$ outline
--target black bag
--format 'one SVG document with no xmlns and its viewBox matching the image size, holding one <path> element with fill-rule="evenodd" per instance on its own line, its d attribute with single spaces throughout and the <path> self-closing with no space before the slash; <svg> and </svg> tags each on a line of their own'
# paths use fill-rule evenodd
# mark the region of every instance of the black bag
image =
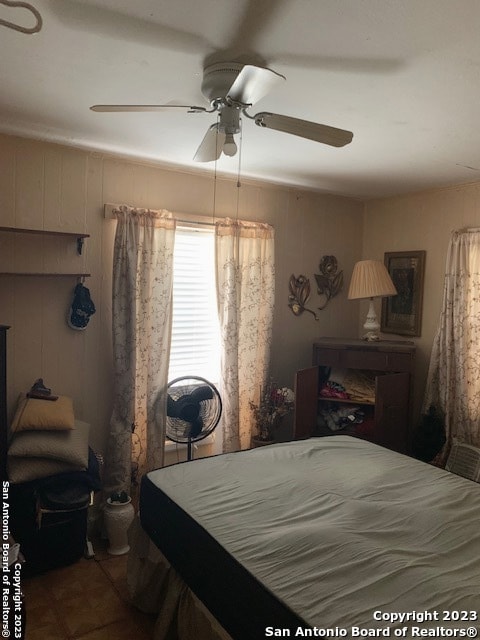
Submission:
<svg viewBox="0 0 480 640">
<path fill-rule="evenodd" d="M 98 460 L 93 451 L 89 448 L 89 465 L 86 471 L 68 472 L 29 482 L 17 484 L 10 484 L 10 531 L 18 544 L 26 562 L 22 565 L 22 575 L 31 576 L 55 568 L 72 564 L 84 556 L 87 537 L 87 523 L 90 494 L 101 489 Z"/>
<path fill-rule="evenodd" d="M 446 437 L 444 419 L 440 411 L 431 405 L 427 414 L 422 416 L 421 421 L 414 434 L 412 445 L 412 452 L 414 457 L 425 462 L 431 462 L 442 449 L 446 442 Z"/>
</svg>

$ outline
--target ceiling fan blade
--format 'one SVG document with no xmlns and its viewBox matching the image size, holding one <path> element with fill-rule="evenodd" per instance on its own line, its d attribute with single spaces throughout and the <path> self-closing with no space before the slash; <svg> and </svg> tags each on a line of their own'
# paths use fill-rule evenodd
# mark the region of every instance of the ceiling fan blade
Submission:
<svg viewBox="0 0 480 640">
<path fill-rule="evenodd" d="M 234 101 L 244 104 L 254 104 L 270 92 L 271 89 L 282 80 L 286 79 L 284 76 L 267 68 L 259 67 L 251 65 L 245 65 L 240 72 L 233 83 L 228 92 L 228 97 Z"/>
<path fill-rule="evenodd" d="M 290 117 L 267 112 L 261 112 L 252 117 L 258 126 L 269 128 L 280 131 L 336 147 L 342 147 L 351 142 L 353 138 L 353 133 L 349 131 L 325 125 Z"/>
<path fill-rule="evenodd" d="M 218 124 L 216 123 L 210 126 L 195 154 L 193 160 L 199 162 L 206 162 L 213 161 L 219 158 L 221 154 L 225 140 L 225 132 L 220 130 Z"/>
<path fill-rule="evenodd" d="M 186 109 L 192 113 L 208 111 L 205 107 L 182 105 L 177 105 L 166 104 L 162 105 L 94 105 L 90 107 L 90 110 L 97 112 L 153 112 L 171 108 L 177 108 Z"/>
</svg>

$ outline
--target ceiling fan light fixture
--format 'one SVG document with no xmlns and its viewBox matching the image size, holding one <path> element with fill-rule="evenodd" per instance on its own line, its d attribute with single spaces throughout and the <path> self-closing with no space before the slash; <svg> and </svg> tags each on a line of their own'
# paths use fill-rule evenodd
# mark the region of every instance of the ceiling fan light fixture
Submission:
<svg viewBox="0 0 480 640">
<path fill-rule="evenodd" d="M 223 153 L 230 157 L 234 157 L 237 152 L 238 148 L 232 133 L 226 133 L 225 140 L 223 147 Z"/>
</svg>

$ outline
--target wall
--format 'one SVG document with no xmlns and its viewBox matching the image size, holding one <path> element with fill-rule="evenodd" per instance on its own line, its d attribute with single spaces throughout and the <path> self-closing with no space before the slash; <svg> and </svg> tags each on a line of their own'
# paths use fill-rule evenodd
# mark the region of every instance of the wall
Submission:
<svg viewBox="0 0 480 640">
<path fill-rule="evenodd" d="M 422 332 L 420 338 L 412 338 L 417 346 L 416 380 L 415 389 L 415 424 L 420 414 L 433 339 L 436 331 L 442 302 L 444 274 L 447 250 L 452 230 L 480 226 L 480 183 L 464 185 L 434 190 L 400 197 L 375 200 L 366 203 L 364 224 L 363 257 L 383 260 L 384 252 L 414 250 L 426 250 Z M 404 337 L 384 334 L 385 339 L 405 339 Z M 379 305 L 376 313 L 380 313 Z"/>
<path fill-rule="evenodd" d="M 0 324 L 11 325 L 8 338 L 8 395 L 10 412 L 18 393 L 27 389 L 38 376 L 56 391 L 73 396 L 77 415 L 92 424 L 92 445 L 103 452 L 111 408 L 111 269 L 114 223 L 103 218 L 103 203 L 110 202 L 169 209 L 175 212 L 212 215 L 213 179 L 208 175 L 166 170 L 156 166 L 9 136 L 0 136 L 0 226 L 89 232 L 82 257 L 77 256 L 75 242 L 41 236 L 0 233 L 0 272 L 16 270 L 89 271 L 93 276 L 86 281 L 98 310 L 84 333 L 70 330 L 65 321 L 76 279 L 22 278 L 0 277 Z M 445 259 L 451 231 L 467 226 L 480 226 L 480 183 L 434 190 L 410 195 L 369 201 L 362 216 L 363 205 L 355 200 L 244 180 L 239 196 L 239 216 L 269 222 L 276 227 L 276 303 L 271 371 L 282 385 L 293 386 L 294 371 L 310 364 L 312 341 L 318 336 L 359 336 L 367 306 L 345 299 L 353 264 L 360 258 L 383 258 L 384 251 L 427 250 L 421 337 L 413 339 L 418 348 L 415 393 L 415 421 L 420 411 L 431 348 L 441 308 Z M 313 293 L 308 305 L 315 309 L 322 302 L 315 292 L 314 275 L 322 255 L 335 254 L 345 277 L 344 291 L 319 313 L 319 322 L 308 312 L 296 318 L 288 308 L 288 281 L 291 274 L 310 276 Z M 217 180 L 216 214 L 236 217 L 237 191 L 236 180 Z M 384 334 L 387 339 L 405 338 Z"/>
<path fill-rule="evenodd" d="M 0 233 L 0 271 L 87 271 L 93 275 L 86 282 L 97 310 L 85 331 L 76 333 L 67 326 L 66 317 L 76 282 L 75 278 L 44 278 L 0 276 L 0 324 L 12 325 L 8 337 L 8 398 L 10 413 L 18 393 L 28 389 L 36 378 L 41 377 L 55 392 L 73 396 L 77 416 L 92 425 L 91 443 L 100 453 L 104 449 L 111 409 L 112 381 L 111 348 L 111 266 L 115 222 L 103 219 L 103 204 L 108 202 L 167 209 L 175 212 L 212 216 L 214 181 L 210 175 L 167 170 L 157 166 L 10 136 L 0 136 L 0 226 L 85 232 L 89 234 L 82 257 L 76 255 L 75 242 L 41 236 Z M 239 193 L 234 179 L 217 179 L 216 215 L 235 217 L 238 213 L 240 218 L 265 221 L 274 225 L 276 232 L 276 301 L 272 361 L 272 373 L 281 385 L 293 386 L 294 371 L 311 363 L 311 342 L 319 335 L 348 336 L 357 332 L 358 303 L 346 301 L 346 290 L 353 265 L 361 256 L 363 205 L 355 200 L 325 195 L 257 182 L 244 181 Z M 288 281 L 291 273 L 309 275 L 315 293 L 313 274 L 324 254 L 334 254 L 345 274 L 345 289 L 320 315 L 319 322 L 307 313 L 297 319 L 288 308 Z M 321 304 L 317 294 L 313 293 L 310 306 Z"/>
</svg>

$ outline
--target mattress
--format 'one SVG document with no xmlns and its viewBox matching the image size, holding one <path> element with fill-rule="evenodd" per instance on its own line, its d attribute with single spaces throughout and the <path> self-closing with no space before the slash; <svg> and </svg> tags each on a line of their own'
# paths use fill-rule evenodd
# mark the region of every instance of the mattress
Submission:
<svg viewBox="0 0 480 640">
<path fill-rule="evenodd" d="M 406 623 L 424 629 L 465 628 L 471 625 L 470 619 L 448 620 L 443 611 L 480 611 L 480 485 L 362 440 L 341 435 L 280 444 L 178 464 L 148 473 L 142 481 L 140 509 L 141 525 L 172 565 L 233 638 L 264 638 L 278 630 L 289 629 L 293 637 L 300 629 L 345 630 L 351 635 L 352 629 L 379 630 L 405 626 L 405 617 L 390 614 L 410 614 Z"/>
</svg>

